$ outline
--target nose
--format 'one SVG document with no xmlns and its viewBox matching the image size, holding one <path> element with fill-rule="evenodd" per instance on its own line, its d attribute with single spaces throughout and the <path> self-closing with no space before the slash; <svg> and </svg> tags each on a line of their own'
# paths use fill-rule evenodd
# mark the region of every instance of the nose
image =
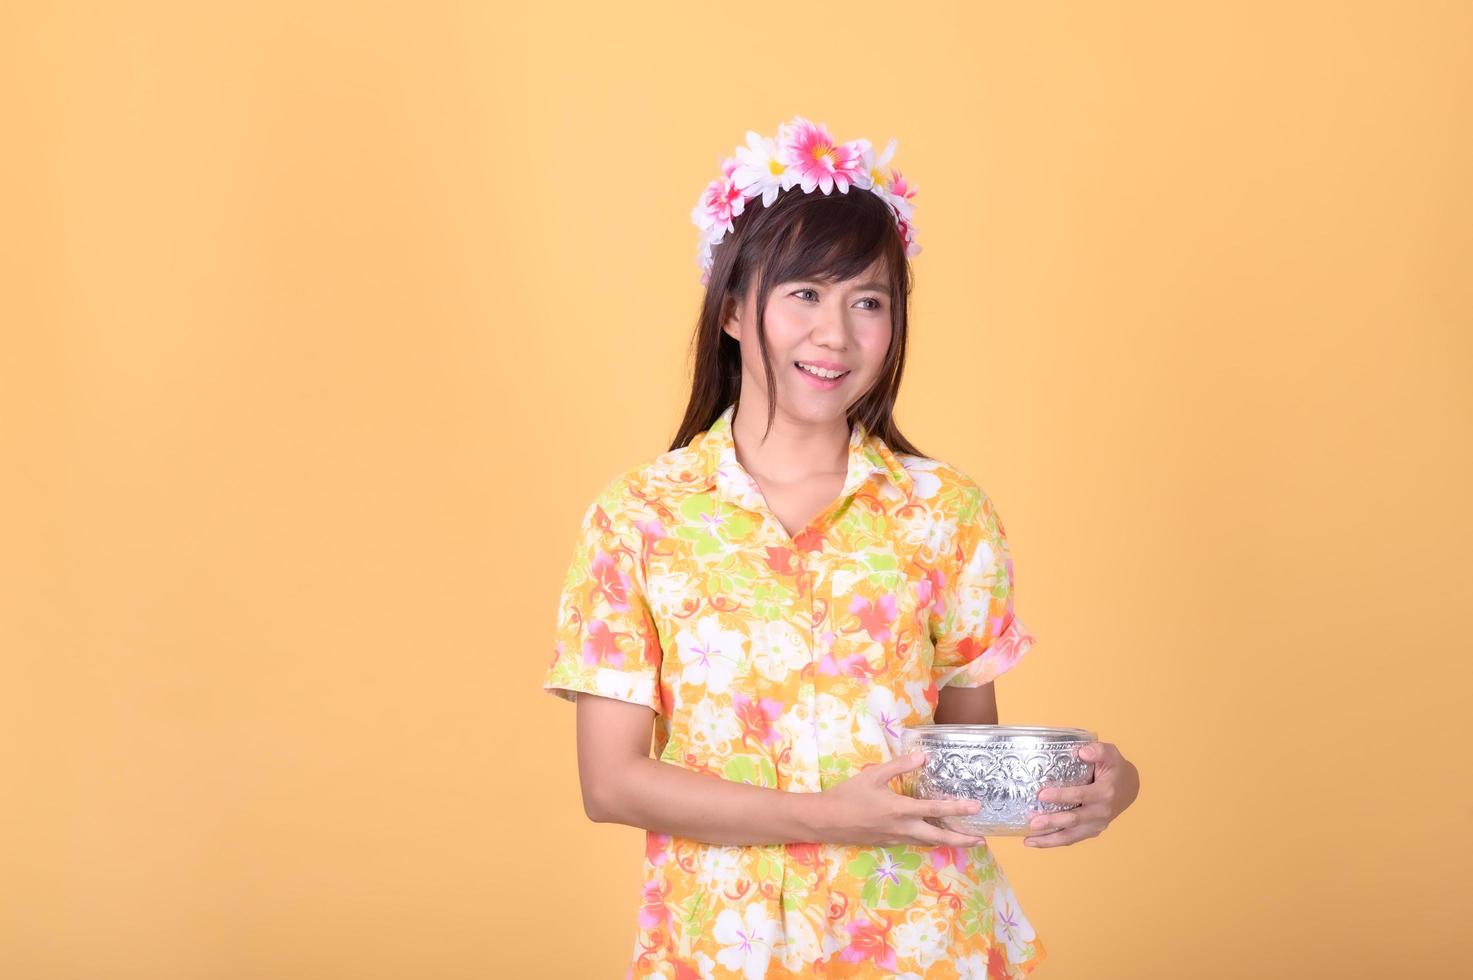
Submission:
<svg viewBox="0 0 1473 980">
<path fill-rule="evenodd" d="M 843 351 L 846 347 L 848 330 L 845 310 L 842 307 L 824 310 L 815 323 L 812 333 L 812 339 L 817 344 L 835 350 Z"/>
</svg>

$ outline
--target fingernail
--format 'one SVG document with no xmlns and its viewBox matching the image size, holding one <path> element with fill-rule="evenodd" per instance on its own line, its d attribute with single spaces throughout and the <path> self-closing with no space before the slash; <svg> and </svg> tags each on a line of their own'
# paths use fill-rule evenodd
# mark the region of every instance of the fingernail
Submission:
<svg viewBox="0 0 1473 980">
<path fill-rule="evenodd" d="M 1030 838 L 1025 840 L 1025 845 L 1031 847 L 1037 847 L 1038 845 L 1036 841 Z"/>
</svg>

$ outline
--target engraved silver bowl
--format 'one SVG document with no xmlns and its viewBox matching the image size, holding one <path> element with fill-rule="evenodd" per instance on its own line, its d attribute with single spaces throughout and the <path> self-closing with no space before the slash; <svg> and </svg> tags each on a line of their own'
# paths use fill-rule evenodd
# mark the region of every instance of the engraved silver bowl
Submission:
<svg viewBox="0 0 1473 980">
<path fill-rule="evenodd" d="M 1083 785 L 1094 781 L 1094 764 L 1079 759 L 1078 750 L 1097 739 L 1094 732 L 1076 728 L 974 724 L 934 724 L 905 727 L 901 736 L 901 754 L 927 753 L 925 766 L 901 774 L 902 793 L 920 799 L 973 799 L 983 806 L 977 813 L 926 818 L 952 831 L 982 836 L 1024 836 L 1032 832 L 1027 823 L 1034 815 L 1073 809 L 1079 804 L 1049 803 L 1038 800 L 1038 792 L 1046 787 Z"/>
</svg>

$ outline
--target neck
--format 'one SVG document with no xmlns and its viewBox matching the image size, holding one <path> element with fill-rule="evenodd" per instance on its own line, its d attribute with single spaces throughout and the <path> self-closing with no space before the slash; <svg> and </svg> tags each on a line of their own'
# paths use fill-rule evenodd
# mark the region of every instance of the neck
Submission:
<svg viewBox="0 0 1473 980">
<path fill-rule="evenodd" d="M 792 418 L 779 409 L 775 414 L 771 430 L 762 441 L 767 422 L 765 408 L 751 401 L 740 401 L 731 428 L 738 461 L 747 472 L 755 476 L 784 483 L 793 483 L 821 475 L 841 474 L 847 472 L 848 448 L 851 432 L 846 417 L 818 421 Z"/>
</svg>

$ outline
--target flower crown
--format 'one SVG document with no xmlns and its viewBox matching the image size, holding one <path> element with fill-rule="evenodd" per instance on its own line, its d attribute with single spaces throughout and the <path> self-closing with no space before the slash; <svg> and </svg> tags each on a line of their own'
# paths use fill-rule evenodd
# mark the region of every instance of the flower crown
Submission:
<svg viewBox="0 0 1473 980">
<path fill-rule="evenodd" d="M 702 268 L 701 283 L 707 286 L 713 261 L 712 250 L 734 227 L 733 219 L 744 212 L 747 201 L 761 194 L 763 207 L 770 205 L 780 193 L 798 185 L 805 194 L 820 189 L 827 196 L 835 185 L 844 194 L 850 186 L 871 191 L 888 204 L 902 236 L 907 257 L 918 255 L 922 248 L 915 240 L 916 226 L 912 223 L 914 188 L 896 169 L 884 170 L 898 146 L 893 137 L 877 160 L 870 140 L 858 139 L 836 144 L 823 124 L 815 124 L 799 116 L 780 124 L 775 139 L 747 131 L 747 146 L 735 148 L 735 155 L 720 161 L 723 176 L 709 183 L 692 212 L 692 219 L 701 233 L 696 263 Z"/>
</svg>

